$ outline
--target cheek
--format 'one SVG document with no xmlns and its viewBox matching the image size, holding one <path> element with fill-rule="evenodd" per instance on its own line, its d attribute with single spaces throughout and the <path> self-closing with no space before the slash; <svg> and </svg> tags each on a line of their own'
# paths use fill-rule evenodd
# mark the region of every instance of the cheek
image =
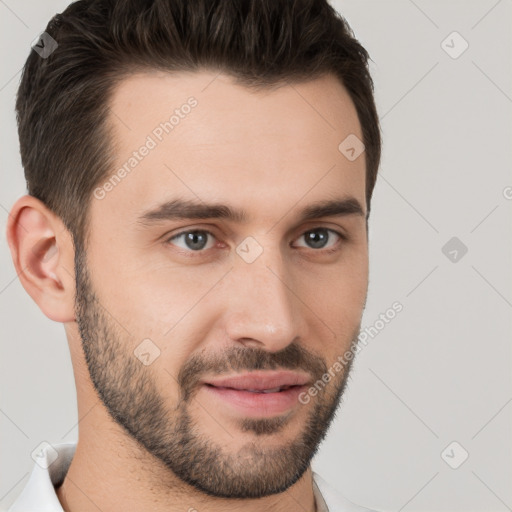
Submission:
<svg viewBox="0 0 512 512">
<path fill-rule="evenodd" d="M 359 281 L 355 282 L 345 279 L 339 278 L 330 281 L 329 285 L 323 288 L 321 292 L 314 295 L 310 294 L 308 304 L 311 308 L 336 336 L 334 343 L 338 346 L 348 346 L 352 340 L 354 334 L 354 330 L 358 329 L 363 311 L 366 294 L 366 287 Z"/>
<path fill-rule="evenodd" d="M 358 333 L 367 295 L 368 281 L 368 261 L 366 253 L 362 252 L 346 258 L 343 264 L 333 266 L 330 270 L 323 272 L 321 276 L 316 274 L 316 279 L 308 279 L 302 282 L 300 295 L 308 299 L 304 301 L 329 328 L 326 333 L 335 334 L 336 338 L 328 336 L 327 340 L 332 340 L 331 350 L 336 356 L 345 351 Z"/>
<path fill-rule="evenodd" d="M 153 261 L 141 255 L 119 253 L 117 258 L 103 249 L 91 257 L 91 278 L 101 304 L 133 337 L 163 339 L 167 333 L 183 323 L 197 309 L 205 308 L 200 299 L 213 288 L 226 271 L 214 266 L 200 265 L 186 267 L 167 261 Z"/>
<path fill-rule="evenodd" d="M 320 301 L 322 305 L 322 310 L 329 311 L 335 311 L 339 314 L 346 313 L 360 314 L 366 297 L 368 282 L 368 255 L 366 243 L 359 243 L 347 246 L 336 261 L 331 264 L 306 267 L 299 269 L 296 274 L 296 283 L 307 293 L 306 297 L 314 297 L 315 302 Z"/>
<path fill-rule="evenodd" d="M 225 271 L 221 272 L 215 270 L 197 269 L 166 269 L 140 274 L 125 292 L 138 307 L 133 313 L 139 324 L 143 323 L 158 336 L 166 340 L 178 336 L 185 344 L 185 339 L 192 336 L 203 328 L 209 321 L 214 312 L 216 302 L 211 300 L 215 295 L 215 288 Z"/>
</svg>

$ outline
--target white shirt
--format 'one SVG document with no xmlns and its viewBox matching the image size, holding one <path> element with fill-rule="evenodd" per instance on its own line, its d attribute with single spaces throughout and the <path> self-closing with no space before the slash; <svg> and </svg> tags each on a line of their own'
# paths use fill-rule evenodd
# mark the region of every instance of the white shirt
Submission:
<svg viewBox="0 0 512 512">
<path fill-rule="evenodd" d="M 69 468 L 76 449 L 76 443 L 62 443 L 43 447 L 27 483 L 18 497 L 6 512 L 64 512 L 58 498 L 54 487 L 61 484 Z M 317 508 L 317 512 L 373 512 L 368 509 L 356 505 L 345 498 L 320 477 L 317 473 L 313 471 L 313 488 Z"/>
</svg>

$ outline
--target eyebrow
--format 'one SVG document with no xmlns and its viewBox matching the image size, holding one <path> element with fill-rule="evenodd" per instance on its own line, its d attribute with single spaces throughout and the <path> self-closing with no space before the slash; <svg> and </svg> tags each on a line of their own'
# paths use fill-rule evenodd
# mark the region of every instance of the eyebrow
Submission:
<svg viewBox="0 0 512 512">
<path fill-rule="evenodd" d="M 174 199 L 163 203 L 154 208 L 145 211 L 138 217 L 137 222 L 143 225 L 151 225 L 163 221 L 189 219 L 225 219 L 237 223 L 243 223 L 248 221 L 248 217 L 245 211 L 233 208 L 223 204 L 198 202 L 191 200 Z M 352 215 L 367 217 L 359 201 L 354 196 L 337 199 L 320 201 L 307 206 L 300 211 L 298 221 L 302 222 L 323 217 L 340 217 Z"/>
</svg>

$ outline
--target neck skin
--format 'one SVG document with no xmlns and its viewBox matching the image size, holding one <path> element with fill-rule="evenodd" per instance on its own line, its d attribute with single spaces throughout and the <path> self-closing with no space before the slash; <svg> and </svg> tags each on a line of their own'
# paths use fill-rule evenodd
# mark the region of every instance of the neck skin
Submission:
<svg viewBox="0 0 512 512">
<path fill-rule="evenodd" d="M 77 344 L 71 343 L 71 353 L 77 384 L 77 394 L 79 425 L 79 439 L 75 453 L 63 483 L 56 490 L 57 496 L 65 512 L 96 512 L 100 511 L 119 512 L 138 512 L 149 509 L 153 512 L 195 511 L 204 512 L 231 511 L 258 512 L 262 510 L 280 512 L 316 512 L 311 466 L 297 482 L 284 492 L 258 499 L 229 499 L 212 497 L 197 490 L 179 479 L 157 459 L 140 447 L 110 416 L 95 391 L 80 353 L 76 351 Z"/>
</svg>

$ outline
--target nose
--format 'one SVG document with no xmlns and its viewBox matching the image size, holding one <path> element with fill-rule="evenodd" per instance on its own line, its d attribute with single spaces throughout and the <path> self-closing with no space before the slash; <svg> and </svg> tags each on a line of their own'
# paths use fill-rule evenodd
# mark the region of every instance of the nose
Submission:
<svg viewBox="0 0 512 512">
<path fill-rule="evenodd" d="M 280 252 L 277 248 L 271 255 L 268 249 L 254 262 L 248 263 L 237 256 L 235 264 L 230 274 L 228 289 L 229 296 L 226 327 L 228 338 L 245 346 L 264 349 L 271 352 L 276 352 L 283 349 L 297 338 L 305 335 L 304 329 L 305 323 L 300 307 L 301 303 L 296 294 L 291 278 L 290 273 L 282 259 Z"/>
</svg>

